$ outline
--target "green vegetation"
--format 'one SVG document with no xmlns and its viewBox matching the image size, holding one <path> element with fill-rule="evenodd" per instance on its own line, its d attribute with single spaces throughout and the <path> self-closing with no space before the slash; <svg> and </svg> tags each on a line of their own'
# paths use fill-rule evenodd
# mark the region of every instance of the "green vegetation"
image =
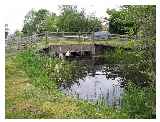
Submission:
<svg viewBox="0 0 160 122">
<path fill-rule="evenodd" d="M 126 51 L 122 48 L 120 47 L 116 48 L 115 50 L 108 52 L 106 52 L 106 56 L 105 54 L 106 60 L 107 62 L 113 64 L 134 64 L 140 61 L 141 57 L 138 53 L 133 51 L 134 50 Z"/>
<path fill-rule="evenodd" d="M 124 93 L 123 100 L 122 111 L 126 112 L 129 116 L 129 118 L 145 118 L 145 119 L 150 118 L 154 118 L 156 117 L 156 113 L 155 110 L 156 112 L 155 108 L 156 110 L 155 103 L 155 88 L 149 86 L 145 87 L 141 88 L 143 87 L 138 86 L 132 82 L 128 82 L 128 85 Z"/>
<path fill-rule="evenodd" d="M 66 96 L 57 89 L 57 85 L 59 81 L 55 79 L 57 78 L 50 79 L 49 75 L 53 67 L 60 66 L 56 64 L 61 64 L 63 69 L 59 70 L 59 75 L 64 73 L 61 72 L 67 72 L 62 76 L 68 77 L 67 73 L 70 68 L 68 63 L 57 59 L 52 59 L 48 57 L 44 57 L 37 54 L 32 51 L 26 51 L 14 56 L 7 57 L 6 74 L 6 111 L 6 117 L 9 118 L 150 118 L 154 117 L 155 113 L 155 89 L 148 86 L 143 88 L 140 87 L 131 82 L 129 82 L 124 95 L 122 109 L 115 109 L 108 107 L 104 105 L 100 102 L 94 104 L 89 102 L 76 99 Z M 117 48 L 119 55 L 121 52 L 121 57 L 123 57 L 122 50 Z M 56 76 L 58 72 L 53 72 L 52 76 Z M 63 68 L 67 66 L 69 68 Z M 117 60 L 122 60 L 121 58 Z"/>
<path fill-rule="evenodd" d="M 48 57 L 46 56 L 42 56 L 36 52 L 38 50 L 29 50 L 22 52 L 7 52 L 6 59 L 6 118 L 155 118 L 156 114 L 156 105 L 155 101 L 156 95 L 156 73 L 155 44 L 156 40 L 155 33 L 156 32 L 155 25 L 155 16 L 156 18 L 155 6 L 124 6 L 118 11 L 112 10 L 107 12 L 110 14 L 110 25 L 111 32 L 122 34 L 127 34 L 131 36 L 137 35 L 140 39 L 139 41 L 135 40 L 121 41 L 118 39 L 103 41 L 56 41 L 48 40 L 48 45 L 55 44 L 102 44 L 117 47 L 116 51 L 108 52 L 106 54 L 106 62 L 113 64 L 120 64 L 120 70 L 123 70 L 122 74 L 128 80 L 124 82 L 125 89 L 124 92 L 122 108 L 120 109 L 112 108 L 104 105 L 103 102 L 92 103 L 66 96 L 58 89 L 58 84 L 66 78 L 68 82 L 73 77 L 80 74 L 76 73 L 71 76 L 68 73 L 75 72 L 76 68 L 71 67 L 72 64 L 66 61 Z M 50 13 L 46 9 L 42 9 L 37 12 L 33 10 L 26 15 L 23 31 L 26 34 L 30 35 L 33 33 L 40 33 L 46 31 L 60 30 L 63 31 L 92 31 L 100 23 L 95 17 L 87 18 L 82 10 L 80 13 L 73 9 L 63 9 L 60 17 Z M 45 40 L 37 45 L 45 47 Z M 91 23 L 95 23 L 96 23 L 94 27 Z M 22 34 L 17 31 L 17 35 Z M 60 76 L 64 79 L 59 80 Z M 15 53 L 13 55 L 7 53 Z M 83 20 L 80 23 L 80 18 Z M 73 29 L 71 26 L 73 22 Z"/>
<path fill-rule="evenodd" d="M 77 11 L 79 10 L 75 7 L 73 5 L 71 8 L 65 7 L 62 6 L 61 9 L 61 14 L 58 18 L 57 24 L 58 30 L 68 32 L 86 32 L 97 31 L 101 29 L 101 23 L 99 19 L 93 15 L 86 15 L 85 11 L 83 8 L 81 11 Z"/>
<path fill-rule="evenodd" d="M 146 34 L 149 34 L 150 37 L 154 35 L 155 35 L 155 31 L 156 25 L 155 27 L 156 11 L 156 6 L 148 5 L 132 5 L 134 6 L 128 5 L 123 5 L 125 6 L 121 6 L 120 10 L 111 9 L 110 11 L 108 8 L 107 12 L 110 16 L 109 20 L 110 22 L 110 26 L 109 31 L 112 33 L 125 34 L 129 34 L 130 36 L 134 35 L 141 36 L 146 36 Z"/>
<path fill-rule="evenodd" d="M 130 82 L 127 81 L 126 85 L 125 92 L 123 99 L 124 102 L 123 107 L 124 111 L 127 112 L 130 118 L 155 118 L 156 114 L 156 89 L 155 85 L 156 81 L 156 55 L 155 47 L 156 39 L 155 33 L 156 35 L 156 6 L 149 6 L 151 5 L 143 6 L 132 6 L 126 5 L 128 6 L 122 6 L 122 8 L 118 11 L 112 10 L 108 10 L 108 12 L 111 16 L 110 18 L 111 24 L 110 22 L 111 32 L 123 34 L 127 33 L 131 36 L 136 35 L 141 38 L 140 45 L 133 48 L 131 52 L 126 52 L 122 49 L 118 49 L 112 54 L 114 55 L 109 55 L 108 58 L 112 58 L 112 61 L 116 63 L 123 63 L 125 68 L 124 73 L 126 78 L 130 79 Z M 133 74 L 131 78 L 129 74 Z"/>
<path fill-rule="evenodd" d="M 46 40 L 44 39 L 41 40 L 41 41 L 37 43 L 32 43 L 34 44 L 27 46 L 26 47 L 26 48 L 30 48 L 30 47 L 31 46 L 31 48 L 33 48 L 39 49 L 44 48 L 50 45 L 65 45 L 80 44 L 85 45 L 83 44 L 87 45 L 94 44 L 106 45 L 114 47 L 128 48 L 132 48 L 133 49 L 135 47 L 140 46 L 141 42 L 140 40 L 136 40 L 124 41 L 119 41 L 119 39 L 115 39 L 101 40 L 97 41 L 87 40 L 52 40 L 48 39 L 46 44 Z M 5 51 L 9 52 L 10 50 L 8 49 Z M 16 49 L 16 44 L 15 47 Z"/>
<path fill-rule="evenodd" d="M 127 114 L 130 119 L 131 118 L 155 118 L 156 114 L 156 98 L 155 81 L 154 76 L 155 70 L 152 69 L 152 65 L 149 66 L 149 64 L 143 62 L 144 60 L 140 53 L 132 50 L 133 51 L 125 51 L 125 50 L 121 48 L 117 48 L 115 51 L 109 52 L 106 55 L 106 61 L 109 63 L 113 64 L 118 64 L 120 65 L 120 69 L 122 72 L 120 75 L 121 77 L 125 76 L 126 79 L 127 77 L 127 81 L 124 81 L 125 88 L 122 103 L 122 112 L 128 113 Z M 153 70 L 148 72 L 149 69 L 151 69 Z"/>
<path fill-rule="evenodd" d="M 47 74 L 49 70 L 47 67 L 49 61 L 53 66 L 57 60 L 50 60 L 49 58 L 43 57 L 30 51 L 26 51 L 21 53 L 16 56 L 7 57 L 6 61 L 6 118 L 128 118 L 127 114 L 121 112 L 120 110 L 111 108 L 105 106 L 99 102 L 94 104 L 89 102 L 76 99 L 63 95 L 56 87 L 56 82 L 59 81 L 50 80 Z"/>
<path fill-rule="evenodd" d="M 140 45 L 140 41 L 138 40 L 134 41 L 136 40 L 126 41 L 119 41 L 119 39 L 109 39 L 107 40 L 100 40 L 96 41 L 88 40 L 49 40 L 48 43 L 50 45 L 62 45 L 77 44 L 94 44 L 107 45 L 115 47 L 129 48 L 133 48 L 139 45 Z"/>
<path fill-rule="evenodd" d="M 100 20 L 96 17 L 92 15 L 86 15 L 86 14 L 84 10 L 78 11 L 73 5 L 71 8 L 67 8 L 62 6 L 60 7 L 61 11 L 61 13 L 58 17 L 56 14 L 45 9 L 40 9 L 37 11 L 36 11 L 33 9 L 28 12 L 25 17 L 24 24 L 22 32 L 25 34 L 23 35 L 31 35 L 35 33 L 42 33 L 46 31 L 51 32 L 56 32 L 58 31 L 63 32 L 61 31 L 68 32 L 87 32 L 96 31 L 100 29 L 101 29 L 101 24 Z"/>
</svg>

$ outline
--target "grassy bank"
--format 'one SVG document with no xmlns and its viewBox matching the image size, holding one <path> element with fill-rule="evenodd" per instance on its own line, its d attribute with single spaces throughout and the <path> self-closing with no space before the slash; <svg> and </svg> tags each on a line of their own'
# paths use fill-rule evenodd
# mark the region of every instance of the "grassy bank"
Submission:
<svg viewBox="0 0 160 122">
<path fill-rule="evenodd" d="M 119 110 L 114 109 L 103 105 L 100 103 L 95 103 L 95 104 L 73 98 L 66 96 L 62 93 L 56 88 L 56 81 L 51 81 L 49 78 L 47 73 L 48 69 L 48 63 L 50 62 L 53 67 L 59 60 L 51 62 L 51 59 L 47 62 L 46 58 L 41 57 L 29 51 L 12 56 L 6 57 L 6 118 L 128 118 L 127 114 L 123 113 Z"/>
<path fill-rule="evenodd" d="M 130 118 L 156 118 L 156 97 L 155 78 L 155 74 L 154 76 L 155 71 L 153 67 L 153 64 L 144 58 L 142 52 L 133 50 L 127 51 L 121 48 L 117 48 L 116 50 L 110 52 L 106 52 L 106 62 L 109 64 L 119 64 L 120 66 L 119 70 L 121 71 L 120 77 L 125 77 L 126 79 L 123 83 L 125 87 L 124 93 L 122 101 L 122 111 L 123 111 L 128 114 L 129 119 Z"/>
<path fill-rule="evenodd" d="M 142 79 L 136 79 L 137 74 L 141 76 L 146 75 L 144 71 L 149 64 L 145 65 L 138 65 L 143 63 L 140 62 L 141 59 L 143 62 L 142 56 L 138 53 L 134 51 L 126 51 L 118 47 L 115 51 L 108 54 L 106 54 L 107 63 L 112 63 L 125 64 L 128 66 L 123 70 L 127 77 L 131 74 L 133 79 L 131 79 L 132 82 L 129 87 L 125 89 L 125 93 L 123 99 L 123 105 L 121 109 L 116 109 L 103 105 L 103 102 L 91 103 L 87 101 L 83 101 L 72 97 L 66 96 L 59 90 L 58 90 L 57 86 L 62 80 L 58 80 L 59 76 L 69 81 L 71 77 L 69 74 L 81 75 L 74 73 L 69 73 L 74 71 L 77 69 L 70 68 L 70 64 L 65 61 L 60 60 L 55 58 L 54 59 L 44 56 L 42 56 L 33 51 L 15 52 L 6 54 L 6 118 L 155 118 L 155 87 L 150 87 L 150 86 L 142 88 L 134 84 L 133 85 L 134 81 L 138 82 Z M 135 43 L 131 41 L 125 44 L 130 47 L 134 47 Z M 146 70 L 149 82 L 154 79 L 149 75 L 150 71 Z M 67 43 L 70 44 L 77 43 L 77 44 L 81 42 L 64 41 L 63 44 Z M 54 44 L 59 44 L 58 42 L 54 42 Z M 115 46 L 116 42 L 112 41 Z M 121 44 L 125 42 L 117 42 Z M 136 63 L 136 66 L 132 65 Z M 135 72 L 132 72 L 134 68 Z"/>
<path fill-rule="evenodd" d="M 85 45 L 90 44 L 94 44 L 109 45 L 115 47 L 131 48 L 135 47 L 140 44 L 140 41 L 138 40 L 133 40 L 127 41 L 129 40 L 123 41 L 119 41 L 119 39 L 110 39 L 106 40 L 93 40 L 95 41 L 91 40 L 47 40 L 47 44 L 50 45 L 62 45 L 77 44 L 87 44 Z M 44 38 L 42 42 L 43 44 L 43 46 L 45 42 Z"/>
</svg>

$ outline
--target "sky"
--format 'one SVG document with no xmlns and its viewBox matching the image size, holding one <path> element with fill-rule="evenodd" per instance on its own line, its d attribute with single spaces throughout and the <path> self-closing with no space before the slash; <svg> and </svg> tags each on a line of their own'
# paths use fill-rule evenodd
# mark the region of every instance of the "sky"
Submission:
<svg viewBox="0 0 160 122">
<path fill-rule="evenodd" d="M 5 12 L 5 24 L 8 24 L 10 32 L 11 33 L 13 33 L 16 29 L 21 30 L 23 26 L 23 23 L 24 17 L 27 13 L 27 12 L 33 8 L 37 10 L 41 8 L 44 8 L 49 10 L 50 11 L 57 13 L 59 13 L 58 8 L 59 5 L 68 4 L 66 5 L 70 4 L 73 5 L 77 5 L 78 8 L 85 8 L 85 9 L 88 14 L 91 13 L 96 13 L 94 14 L 98 17 L 104 17 L 106 16 L 106 12 L 107 8 L 116 8 L 120 6 L 114 3 L 115 2 L 108 4 L 103 4 L 107 2 L 104 0 L 80 0 L 51 0 L 24 0 L 26 1 L 20 0 L 11 0 L 11 1 L 7 3 L 7 6 Z M 13 5 L 18 4 L 15 6 Z"/>
<path fill-rule="evenodd" d="M 85 8 L 85 9 L 88 14 L 91 13 L 96 13 L 94 14 L 98 17 L 103 17 L 107 16 L 106 14 L 106 10 L 109 8 L 119 8 L 120 5 L 127 4 L 134 4 L 134 5 L 138 3 L 139 4 L 151 4 L 154 2 L 147 2 L 147 0 L 4 0 L 3 3 L 0 8 L 0 13 L 1 11 L 3 15 L 4 13 L 4 23 L 7 24 L 8 24 L 10 32 L 11 33 L 13 33 L 16 29 L 21 30 L 23 26 L 24 17 L 27 13 L 29 11 L 33 8 L 37 10 L 41 8 L 43 8 L 47 9 L 52 12 L 59 13 L 58 8 L 59 5 L 67 4 L 72 5 L 77 5 L 78 8 Z M 2 12 L 5 11 L 5 13 Z M 151 0 L 153 1 L 155 0 Z"/>
</svg>

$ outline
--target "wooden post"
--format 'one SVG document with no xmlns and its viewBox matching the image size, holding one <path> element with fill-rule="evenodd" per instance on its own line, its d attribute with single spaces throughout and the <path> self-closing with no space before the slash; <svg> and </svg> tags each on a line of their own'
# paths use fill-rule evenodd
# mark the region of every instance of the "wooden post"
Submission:
<svg viewBox="0 0 160 122">
<path fill-rule="evenodd" d="M 23 43 L 22 36 L 20 36 L 20 42 L 18 42 L 18 49 L 22 48 L 20 47 L 21 43 L 22 41 Z"/>
<path fill-rule="evenodd" d="M 80 51 L 81 56 L 83 56 L 83 52 L 82 45 Z"/>
<path fill-rule="evenodd" d="M 96 49 L 94 48 L 96 48 L 95 45 L 92 45 L 92 55 L 96 55 L 95 54 Z"/>
<path fill-rule="evenodd" d="M 62 33 L 62 37 L 64 38 L 64 30 Z"/>
<path fill-rule="evenodd" d="M 18 47 L 16 47 L 18 51 L 19 49 L 19 45 L 20 37 L 18 37 L 16 41 L 17 42 L 16 46 Z"/>
<path fill-rule="evenodd" d="M 46 43 L 45 47 L 47 48 L 48 44 L 48 32 L 46 30 L 45 35 L 45 39 Z"/>
<path fill-rule="evenodd" d="M 80 41 L 80 30 L 78 33 L 79 39 Z"/>
<path fill-rule="evenodd" d="M 94 30 L 92 33 L 92 39 L 94 45 Z"/>
</svg>

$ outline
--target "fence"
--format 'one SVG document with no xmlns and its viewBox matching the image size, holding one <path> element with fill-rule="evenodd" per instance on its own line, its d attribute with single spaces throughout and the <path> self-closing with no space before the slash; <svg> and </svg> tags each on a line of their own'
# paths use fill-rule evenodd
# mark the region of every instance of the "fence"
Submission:
<svg viewBox="0 0 160 122">
<path fill-rule="evenodd" d="M 93 34 L 94 36 L 94 32 L 50 32 L 52 33 L 48 33 L 48 39 L 55 40 L 93 40 L 94 38 Z"/>
<path fill-rule="evenodd" d="M 86 41 L 84 40 L 89 40 L 94 41 L 92 40 L 97 40 L 101 39 L 100 37 L 96 36 L 95 37 L 96 33 L 94 32 L 49 32 L 51 33 L 45 32 L 46 33 L 37 34 L 31 35 L 33 36 L 21 37 L 15 37 L 15 36 L 7 38 L 5 41 L 5 46 L 6 52 L 14 52 L 25 49 L 29 47 L 36 47 L 41 48 L 48 45 L 48 41 L 52 41 L 57 40 L 55 41 L 67 40 L 65 41 L 69 40 L 72 41 L 77 40 L 81 40 Z M 111 39 L 128 40 L 130 36 L 126 35 L 112 34 L 108 34 L 108 37 L 106 39 L 110 38 Z M 104 40 L 103 37 L 102 39 Z"/>
<path fill-rule="evenodd" d="M 11 37 L 6 39 L 5 42 L 5 49 L 6 53 L 15 52 L 17 52 L 19 50 L 26 49 L 26 48 L 34 45 L 35 44 L 36 44 L 41 41 L 41 40 L 43 36 L 39 35 L 31 35 L 33 36 L 23 37 Z"/>
<path fill-rule="evenodd" d="M 90 32 L 49 32 L 51 33 L 46 32 L 45 33 L 37 34 L 31 35 L 33 36 L 22 37 L 18 37 L 12 36 L 14 37 L 8 37 L 5 41 L 5 46 L 6 52 L 14 52 L 19 50 L 26 49 L 26 48 L 36 46 L 41 43 L 41 45 L 42 47 L 47 45 L 47 42 L 51 40 L 54 41 L 54 40 L 58 41 L 63 40 L 94 40 L 94 33 Z"/>
</svg>

